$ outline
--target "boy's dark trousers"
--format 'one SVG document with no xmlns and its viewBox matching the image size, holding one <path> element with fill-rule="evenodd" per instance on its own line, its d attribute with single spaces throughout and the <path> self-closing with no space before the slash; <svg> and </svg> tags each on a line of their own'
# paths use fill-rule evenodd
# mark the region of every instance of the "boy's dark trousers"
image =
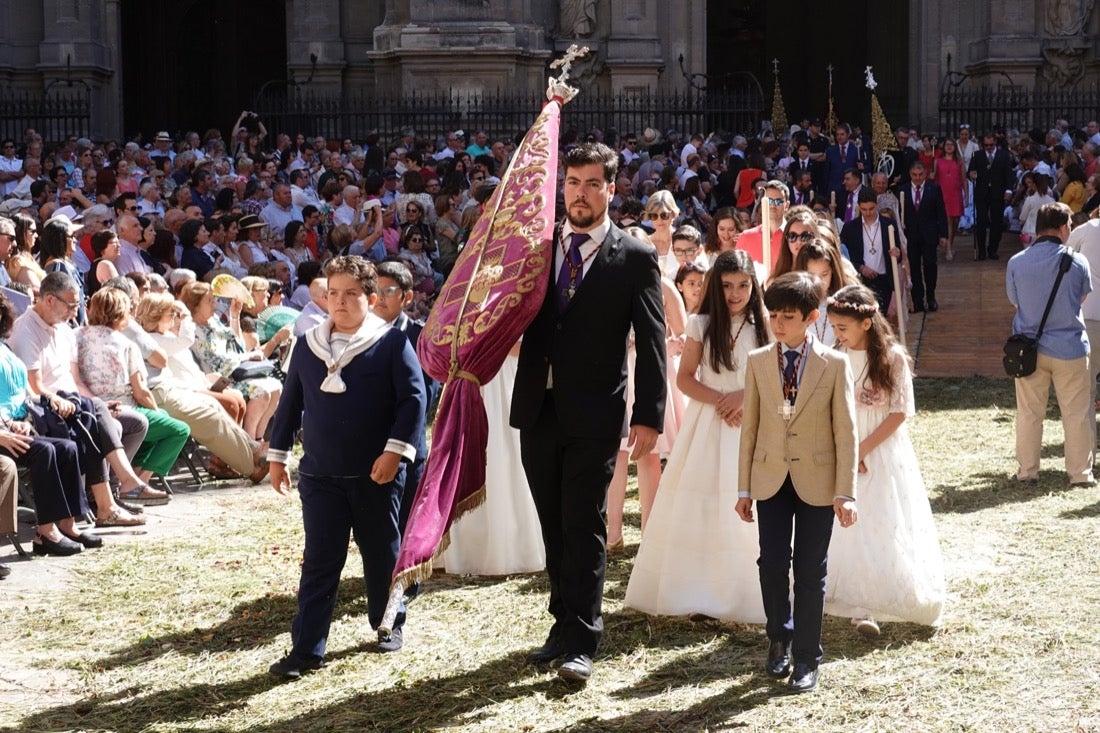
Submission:
<svg viewBox="0 0 1100 733">
<path fill-rule="evenodd" d="M 813 506 L 798 498 L 789 474 L 774 497 L 756 503 L 760 550 L 758 563 L 763 602 L 767 620 L 766 631 L 769 641 L 790 643 L 793 662 L 806 664 L 816 669 L 822 658 L 821 633 L 825 590 L 827 553 L 834 521 L 833 506 Z M 794 592 L 793 615 L 790 597 L 789 578 L 792 565 L 792 530 L 794 535 L 793 550 Z"/>
</svg>

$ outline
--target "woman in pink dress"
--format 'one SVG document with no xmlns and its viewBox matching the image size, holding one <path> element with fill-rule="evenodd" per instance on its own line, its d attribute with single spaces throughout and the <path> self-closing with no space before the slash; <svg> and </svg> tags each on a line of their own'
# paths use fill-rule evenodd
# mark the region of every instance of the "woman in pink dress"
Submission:
<svg viewBox="0 0 1100 733">
<path fill-rule="evenodd" d="M 946 249 L 946 260 L 951 261 L 954 257 L 954 239 L 960 218 L 965 208 L 968 190 L 965 179 L 965 171 L 962 165 L 962 159 L 955 141 L 947 138 L 943 144 L 943 155 L 935 160 L 931 176 L 940 187 L 942 191 L 948 223 L 948 233 Z"/>
</svg>

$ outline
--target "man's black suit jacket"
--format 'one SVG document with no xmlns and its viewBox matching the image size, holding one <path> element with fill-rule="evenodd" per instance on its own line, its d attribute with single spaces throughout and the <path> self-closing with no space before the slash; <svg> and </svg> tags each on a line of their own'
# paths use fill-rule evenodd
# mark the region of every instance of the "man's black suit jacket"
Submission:
<svg viewBox="0 0 1100 733">
<path fill-rule="evenodd" d="M 546 394 L 548 375 L 552 367 L 554 403 L 560 428 L 571 437 L 605 437 L 628 433 L 625 419 L 627 374 L 626 357 L 630 328 L 634 329 L 636 359 L 633 406 L 630 423 L 662 430 L 666 403 L 666 366 L 665 321 L 659 270 L 656 251 L 613 225 L 564 313 L 558 313 L 556 286 L 557 267 L 550 265 L 549 286 L 542 308 L 523 336 L 511 406 L 510 424 L 519 429 L 533 427 L 540 413 Z"/>
<path fill-rule="evenodd" d="M 904 218 L 906 235 L 910 250 L 914 250 L 914 244 L 937 246 L 939 239 L 947 237 L 947 220 L 942 191 L 936 183 L 926 180 L 923 186 L 920 210 L 916 210 L 913 200 L 913 188 L 911 183 L 899 188 L 904 194 Z"/>
<path fill-rule="evenodd" d="M 980 150 L 972 156 L 968 171 L 976 173 L 975 186 L 975 199 L 999 201 L 1003 199 L 1004 193 L 1015 188 L 1016 181 L 1012 168 L 1012 162 L 1008 152 L 1002 148 L 996 147 L 991 161 L 985 150 Z"/>
</svg>

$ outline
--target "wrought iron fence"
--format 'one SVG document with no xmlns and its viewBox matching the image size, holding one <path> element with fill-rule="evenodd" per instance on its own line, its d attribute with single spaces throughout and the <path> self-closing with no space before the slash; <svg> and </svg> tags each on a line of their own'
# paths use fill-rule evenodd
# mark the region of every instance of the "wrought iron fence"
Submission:
<svg viewBox="0 0 1100 733">
<path fill-rule="evenodd" d="M 1032 129 L 1049 130 L 1056 119 L 1065 118 L 1074 128 L 1083 126 L 1086 121 L 1096 119 L 1100 96 L 1100 87 L 1095 85 L 1085 88 L 1061 89 L 1031 89 L 1005 85 L 1001 86 L 961 86 L 947 88 L 941 92 L 939 107 L 940 132 L 951 134 L 958 130 L 959 124 L 969 124 L 972 130 L 978 133 L 990 131 L 997 127 L 1025 132 Z"/>
<path fill-rule="evenodd" d="M 0 137 L 22 140 L 24 131 L 29 127 L 34 129 L 48 142 L 57 142 L 67 139 L 70 135 L 89 136 L 91 112 L 89 95 L 85 91 L 74 90 L 47 94 L 31 92 L 0 91 Z"/>
<path fill-rule="evenodd" d="M 506 138 L 528 130 L 545 99 L 538 94 L 517 92 L 482 94 L 451 92 L 385 97 L 365 94 L 322 96 L 300 91 L 283 96 L 269 96 L 259 99 L 258 109 L 267 130 L 322 135 L 329 139 L 348 137 L 360 142 L 370 132 L 377 132 L 384 142 L 397 138 L 404 127 L 413 127 L 420 137 L 443 138 L 448 131 L 462 129 L 468 133 L 484 129 L 491 138 Z M 683 134 L 716 131 L 757 132 L 765 103 L 758 87 L 721 91 L 693 91 L 669 93 L 604 94 L 583 92 L 563 108 L 562 119 L 563 136 L 573 129 L 582 137 L 596 127 L 640 134 L 648 127 L 664 133 L 672 129 Z"/>
</svg>

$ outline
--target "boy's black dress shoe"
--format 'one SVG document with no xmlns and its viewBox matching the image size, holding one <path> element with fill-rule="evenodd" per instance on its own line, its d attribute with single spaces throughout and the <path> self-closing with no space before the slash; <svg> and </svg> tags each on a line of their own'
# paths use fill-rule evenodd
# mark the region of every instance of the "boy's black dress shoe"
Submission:
<svg viewBox="0 0 1100 733">
<path fill-rule="evenodd" d="M 819 676 L 818 669 L 802 663 L 796 663 L 792 674 L 788 682 L 788 687 L 791 692 L 797 694 L 811 692 L 816 688 Z"/>
<path fill-rule="evenodd" d="M 779 679 L 787 677 L 790 673 L 790 646 L 789 642 L 772 642 L 770 646 L 766 666 L 766 671 L 769 676 Z"/>
</svg>

